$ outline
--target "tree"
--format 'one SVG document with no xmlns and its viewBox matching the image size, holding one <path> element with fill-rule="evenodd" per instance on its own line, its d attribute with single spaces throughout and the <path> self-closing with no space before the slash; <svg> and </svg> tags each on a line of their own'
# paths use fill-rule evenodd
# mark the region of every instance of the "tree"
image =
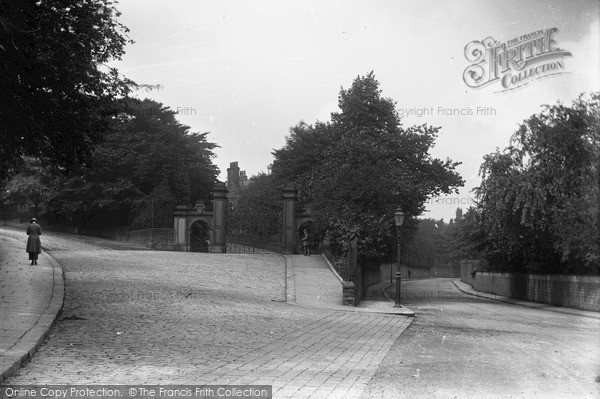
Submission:
<svg viewBox="0 0 600 399">
<path fill-rule="evenodd" d="M 435 266 L 439 259 L 438 248 L 439 241 L 437 236 L 439 236 L 438 229 L 438 222 L 430 219 L 421 220 L 419 219 L 418 228 L 410 245 L 406 250 L 406 254 L 403 258 L 403 262 L 407 264 L 411 268 L 430 268 Z"/>
<path fill-rule="evenodd" d="M 120 58 L 124 51 L 127 29 L 115 20 L 119 14 L 110 0 L 68 0 L 62 1 L 0 0 L 0 136 L 0 182 L 23 166 L 22 155 L 44 158 L 67 171 L 80 164 L 88 164 L 93 146 L 108 129 L 111 115 L 115 113 L 114 100 L 125 95 L 133 83 L 120 77 L 115 69 L 105 66 L 108 61 Z"/>
<path fill-rule="evenodd" d="M 480 259 L 482 256 L 482 248 L 485 238 L 485 234 L 480 227 L 479 213 L 475 207 L 471 206 L 463 213 L 462 209 L 457 208 L 455 218 L 451 220 L 448 226 L 447 233 L 450 250 L 450 260 L 453 262 L 458 262 L 462 259 Z"/>
<path fill-rule="evenodd" d="M 249 179 L 248 184 L 242 191 L 236 205 L 242 212 L 247 214 L 252 213 L 278 213 L 282 211 L 282 185 L 277 181 L 273 175 L 262 173 L 257 174 Z"/>
<path fill-rule="evenodd" d="M 120 102 L 121 112 L 114 118 L 107 134 L 94 148 L 87 166 L 70 175 L 56 173 L 50 185 L 48 203 L 60 219 L 72 219 L 75 225 L 82 227 L 97 227 L 118 226 L 132 224 L 147 227 L 156 227 L 154 222 L 159 216 L 164 223 L 171 225 L 174 205 L 210 200 L 210 191 L 214 186 L 218 169 L 212 162 L 216 145 L 207 140 L 207 133 L 190 133 L 188 127 L 177 122 L 174 111 L 154 101 L 128 98 Z"/>
<path fill-rule="evenodd" d="M 595 93 L 587 97 L 581 96 L 569 107 L 559 104 L 551 106 L 546 105 L 541 112 L 524 121 L 511 139 L 511 145 L 504 151 L 486 155 L 481 167 L 482 185 L 477 189 L 479 221 L 480 230 L 485 231 L 485 238 L 478 243 L 485 251 L 486 258 L 493 264 L 506 270 L 555 272 L 592 271 L 600 262 L 599 236 L 600 186 L 599 174 L 600 156 L 600 93 Z"/>
<path fill-rule="evenodd" d="M 40 217 L 41 206 L 47 202 L 51 195 L 49 185 L 53 177 L 50 171 L 43 166 L 39 159 L 30 157 L 26 157 L 23 161 L 23 166 L 20 172 L 11 180 L 5 184 L 0 195 L 0 202 L 5 210 L 3 217 L 15 217 L 25 213 L 27 217 Z M 33 208 L 32 212 L 29 210 Z"/>
<path fill-rule="evenodd" d="M 464 183 L 454 168 L 459 164 L 448 159 L 444 161 L 430 157 L 429 151 L 435 140 L 439 129 L 427 125 L 415 126 L 403 129 L 394 103 L 391 99 L 382 97 L 379 83 L 372 72 L 365 76 L 356 78 L 349 89 L 341 89 L 339 97 L 340 113 L 332 113 L 330 122 L 311 125 L 303 122 L 292 128 L 283 148 L 274 151 L 273 174 L 281 181 L 292 181 L 297 183 L 301 205 L 310 205 L 334 239 L 341 243 L 347 243 L 353 234 L 359 234 L 359 254 L 371 258 L 392 257 L 396 249 L 393 216 L 398 205 L 413 218 L 422 213 L 428 197 L 442 193 L 451 193 Z M 409 217 L 405 223 L 403 239 L 409 239 L 416 223 Z"/>
</svg>

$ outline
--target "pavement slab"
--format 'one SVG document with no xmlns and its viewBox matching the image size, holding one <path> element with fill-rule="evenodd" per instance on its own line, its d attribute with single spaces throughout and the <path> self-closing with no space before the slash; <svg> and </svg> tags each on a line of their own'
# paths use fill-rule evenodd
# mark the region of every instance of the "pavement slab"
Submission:
<svg viewBox="0 0 600 399">
<path fill-rule="evenodd" d="M 324 256 L 318 255 L 311 256 L 297 255 L 286 255 L 288 286 L 288 303 L 309 307 L 328 309 L 334 309 L 342 311 L 392 314 L 407 317 L 415 317 L 415 312 L 405 306 L 401 307 L 394 307 L 394 301 L 386 300 L 362 300 L 359 306 L 343 306 L 342 280 Z M 387 285 L 383 282 L 382 287 Z"/>
<path fill-rule="evenodd" d="M 31 357 L 46 337 L 62 307 L 64 290 L 63 284 L 62 271 L 59 264 L 46 254 L 40 254 L 37 265 L 31 266 L 25 251 L 26 235 L 18 238 L 12 231 L 9 235 L 0 234 L 0 338 L 0 383 L 6 379 Z"/>
</svg>

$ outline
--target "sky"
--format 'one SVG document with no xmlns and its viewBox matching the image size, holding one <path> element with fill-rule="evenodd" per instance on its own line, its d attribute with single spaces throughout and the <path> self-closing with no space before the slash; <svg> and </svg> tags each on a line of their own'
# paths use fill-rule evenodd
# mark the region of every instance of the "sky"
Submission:
<svg viewBox="0 0 600 399">
<path fill-rule="evenodd" d="M 505 1 L 475 0 L 469 1 L 263 0 L 120 0 L 115 7 L 122 13 L 118 20 L 130 29 L 128 36 L 136 43 L 128 45 L 121 61 L 113 63 L 123 75 L 139 83 L 161 85 L 161 90 L 136 92 L 137 97 L 156 100 L 178 112 L 177 119 L 195 132 L 210 132 L 207 139 L 218 144 L 215 163 L 221 169 L 220 180 L 226 180 L 226 170 L 234 160 L 250 176 L 266 171 L 273 159 L 272 150 L 283 147 L 290 128 L 301 122 L 330 121 L 330 113 L 338 111 L 337 101 L 340 88 L 349 88 L 354 79 L 373 71 L 384 96 L 395 100 L 404 127 L 426 124 L 441 128 L 431 156 L 463 162 L 457 169 L 466 182 L 459 193 L 429 200 L 423 217 L 450 220 L 458 207 L 466 209 L 475 199 L 472 189 L 480 184 L 479 169 L 484 155 L 506 147 L 521 122 L 541 110 L 541 104 L 570 103 L 583 92 L 600 91 L 600 2 L 596 0 L 550 1 Z M 468 86 L 464 77 L 466 68 L 487 71 L 493 52 L 479 65 L 473 57 L 469 43 L 489 38 L 509 48 L 536 40 L 532 55 L 524 52 L 523 58 L 550 51 L 558 53 L 535 59 L 519 72 L 523 63 L 507 62 L 506 80 L 499 79 L 478 87 Z M 553 28 L 551 44 L 543 44 L 548 30 Z"/>
</svg>

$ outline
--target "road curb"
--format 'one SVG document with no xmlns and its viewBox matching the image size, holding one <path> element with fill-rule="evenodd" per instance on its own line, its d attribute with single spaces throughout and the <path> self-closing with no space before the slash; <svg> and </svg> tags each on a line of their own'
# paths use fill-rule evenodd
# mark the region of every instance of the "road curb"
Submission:
<svg viewBox="0 0 600 399">
<path fill-rule="evenodd" d="M 62 309 L 64 301 L 64 279 L 62 267 L 54 258 L 44 251 L 41 255 L 45 257 L 53 267 L 53 280 L 52 295 L 47 307 L 41 313 L 39 317 L 32 327 L 17 341 L 8 354 L 9 362 L 9 366 L 4 370 L 0 370 L 0 383 L 16 373 L 16 372 L 25 362 L 29 361 L 48 336 Z"/>
<path fill-rule="evenodd" d="M 380 289 L 383 296 L 389 301 L 393 301 L 393 300 L 386 291 L 389 287 L 393 285 L 393 283 L 390 283 L 385 286 L 382 286 Z"/>
<path fill-rule="evenodd" d="M 394 285 L 394 283 L 389 283 L 386 285 L 381 287 L 380 290 L 383 296 L 390 302 L 395 302 L 395 299 L 392 299 L 386 291 L 389 287 Z M 409 317 L 416 317 L 416 316 L 415 312 L 403 306 L 404 307 L 402 308 L 407 310 L 402 315 Z"/>
<path fill-rule="evenodd" d="M 296 293 L 294 271 L 292 261 L 289 255 L 283 255 L 285 260 L 285 264 L 286 282 L 285 281 L 286 300 L 287 304 L 296 305 Z"/>
</svg>

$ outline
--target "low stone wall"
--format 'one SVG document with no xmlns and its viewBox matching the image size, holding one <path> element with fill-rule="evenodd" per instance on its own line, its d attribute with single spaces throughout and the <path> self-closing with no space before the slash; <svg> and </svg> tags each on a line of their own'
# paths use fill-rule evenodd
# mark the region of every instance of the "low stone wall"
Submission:
<svg viewBox="0 0 600 399">
<path fill-rule="evenodd" d="M 103 238 L 121 241 L 127 241 L 128 233 L 128 227 L 112 227 L 114 228 L 97 229 L 93 229 L 77 228 L 77 234 L 87 236 Z"/>
<path fill-rule="evenodd" d="M 128 242 L 145 246 L 149 249 L 158 250 L 174 250 L 174 232 L 173 228 L 153 228 L 129 231 L 126 226 L 117 228 L 87 230 L 79 229 L 78 234 L 117 240 L 124 242 Z"/>
<path fill-rule="evenodd" d="M 428 268 L 412 268 L 407 266 L 403 264 L 400 270 L 402 279 L 408 279 L 408 271 L 411 270 L 411 278 L 425 278 L 432 277 L 432 269 Z M 380 281 L 390 281 L 390 276 L 392 276 L 393 283 L 395 280 L 397 269 L 397 264 L 384 264 L 380 266 Z"/>
<path fill-rule="evenodd" d="M 20 219 L 16 218 L 18 219 L 11 219 L 3 220 L 5 219 L 0 220 L 0 225 L 4 226 L 19 227 L 20 227 L 21 224 Z"/>
<path fill-rule="evenodd" d="M 42 220 L 41 222 L 42 232 L 49 231 L 65 233 L 77 235 L 78 233 L 76 228 L 70 226 L 52 225 L 46 225 Z M 0 220 L 0 226 L 3 226 L 15 229 L 21 230 L 25 232 L 28 225 L 29 225 L 29 221 L 23 223 L 18 219 L 13 219 L 9 220 Z"/>
<path fill-rule="evenodd" d="M 444 267 L 431 267 L 430 272 L 431 277 L 448 278 L 456 278 L 461 277 L 460 271 L 460 264 L 455 267 L 448 265 Z"/>
<path fill-rule="evenodd" d="M 552 275 L 537 275 L 514 273 L 499 273 L 477 272 L 473 275 L 473 263 L 462 263 L 461 280 L 472 285 L 475 290 L 513 298 L 559 306 L 576 308 L 585 310 L 600 311 L 600 276 Z"/>
<path fill-rule="evenodd" d="M 430 268 L 421 268 L 409 267 L 405 265 L 401 265 L 401 275 L 403 279 L 408 279 L 408 271 L 410 271 L 410 278 L 428 278 L 433 276 L 432 273 L 432 269 Z"/>
<path fill-rule="evenodd" d="M 347 306 L 355 306 L 355 286 L 353 282 L 345 281 L 342 285 L 343 300 L 342 305 Z"/>
<path fill-rule="evenodd" d="M 135 230 L 128 233 L 127 241 L 133 243 L 144 245 L 149 249 L 158 250 L 174 250 L 174 228 L 150 228 L 152 229 Z"/>
<path fill-rule="evenodd" d="M 381 277 L 380 271 L 368 271 L 363 273 L 363 283 L 365 287 L 378 283 L 382 281 L 380 275 Z"/>
<path fill-rule="evenodd" d="M 70 227 L 58 226 L 48 226 L 42 225 L 42 231 L 57 231 L 76 235 L 80 235 L 103 238 L 138 244 L 145 246 L 149 249 L 158 250 L 177 250 L 174 245 L 174 228 L 153 228 L 129 231 L 127 227 L 118 227 L 103 229 L 79 229 Z M 12 220 L 4 220 L 0 221 L 0 225 L 20 229 L 24 232 L 28 224 L 20 224 L 18 219 Z M 178 250 L 186 250 L 184 248 Z"/>
</svg>

